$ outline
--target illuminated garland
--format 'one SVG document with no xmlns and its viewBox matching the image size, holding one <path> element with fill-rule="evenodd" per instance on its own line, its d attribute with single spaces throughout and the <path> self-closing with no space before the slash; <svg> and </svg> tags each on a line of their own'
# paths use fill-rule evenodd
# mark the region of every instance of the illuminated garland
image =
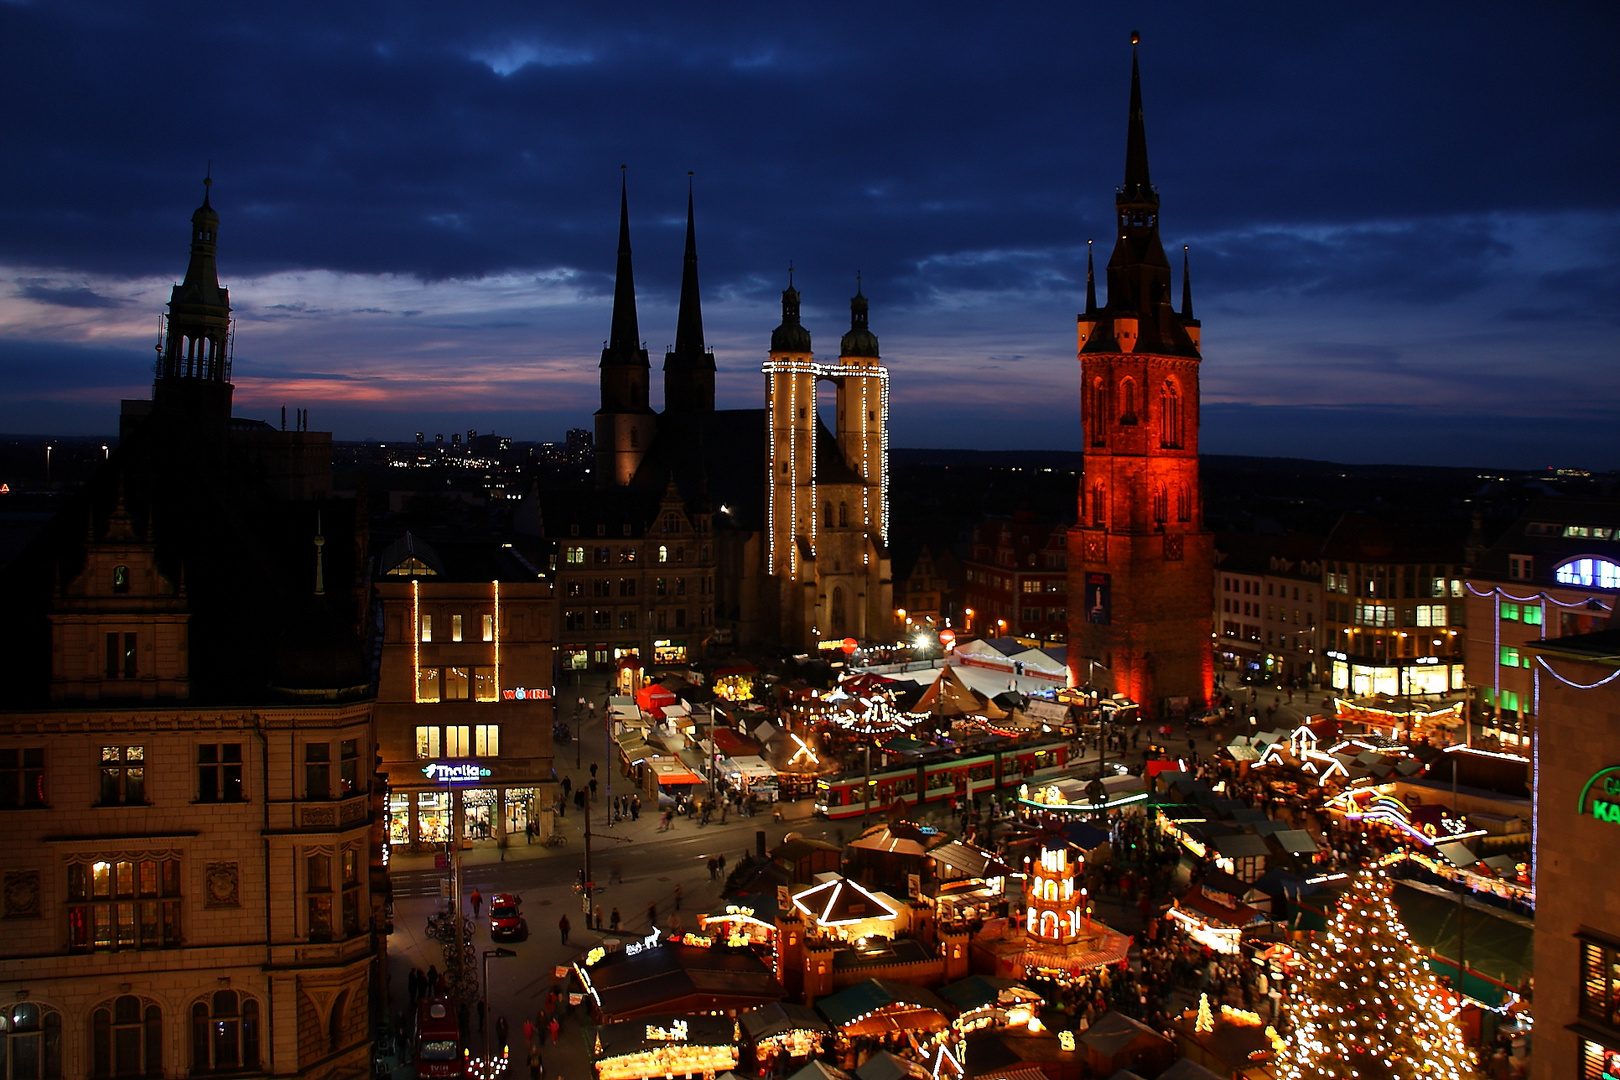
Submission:
<svg viewBox="0 0 1620 1080">
<path fill-rule="evenodd" d="M 1597 682 L 1586 684 L 1577 683 L 1561 675 L 1549 665 L 1544 657 L 1536 656 L 1537 664 L 1567 686 L 1578 689 L 1589 690 L 1602 686 L 1620 677 L 1620 668 Z"/>
<path fill-rule="evenodd" d="M 1482 598 L 1493 596 L 1519 603 L 1534 602 L 1551 603 L 1563 608 L 1587 608 L 1592 601 L 1591 599 L 1577 602 L 1563 602 L 1542 591 L 1523 597 L 1513 595 L 1500 586 L 1495 586 L 1491 590 L 1483 592 L 1475 589 L 1470 582 L 1465 586 L 1472 595 Z M 1603 608 L 1599 602 L 1599 607 L 1609 612 L 1612 608 Z"/>
</svg>

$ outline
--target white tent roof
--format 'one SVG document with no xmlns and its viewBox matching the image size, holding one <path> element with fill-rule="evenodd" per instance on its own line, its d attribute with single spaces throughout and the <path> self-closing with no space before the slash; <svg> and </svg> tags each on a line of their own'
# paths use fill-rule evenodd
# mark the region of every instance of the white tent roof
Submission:
<svg viewBox="0 0 1620 1080">
<path fill-rule="evenodd" d="M 978 656 L 988 659 L 1005 659 L 1006 655 L 983 639 L 975 639 L 966 643 L 958 643 L 953 650 L 958 657 Z"/>
<path fill-rule="evenodd" d="M 1013 655 L 1009 658 L 1015 663 L 1022 663 L 1027 671 L 1032 669 L 1056 675 L 1065 673 L 1067 669 L 1050 656 L 1038 649 L 1031 648 Z"/>
</svg>

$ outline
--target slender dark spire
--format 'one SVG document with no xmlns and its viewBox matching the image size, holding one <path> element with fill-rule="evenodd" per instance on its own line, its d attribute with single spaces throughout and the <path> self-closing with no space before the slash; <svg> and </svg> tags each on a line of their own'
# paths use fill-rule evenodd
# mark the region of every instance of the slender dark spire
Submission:
<svg viewBox="0 0 1620 1080">
<path fill-rule="evenodd" d="M 1184 245 L 1183 287 L 1182 294 L 1182 307 L 1181 316 L 1184 321 L 1193 319 L 1192 293 L 1190 279 L 1190 266 L 1189 245 Z"/>
<path fill-rule="evenodd" d="M 674 353 L 680 359 L 695 358 L 703 354 L 705 345 L 703 331 L 698 278 L 693 194 L 689 172 L 688 216 L 687 220 L 683 274 L 680 294 Z"/>
<path fill-rule="evenodd" d="M 627 178 L 621 178 L 621 214 L 614 300 L 609 342 L 603 357 L 603 363 L 647 364 L 644 352 L 641 348 L 634 289 L 627 200 Z"/>
<path fill-rule="evenodd" d="M 1140 35 L 1134 30 L 1131 34 L 1133 49 L 1125 176 L 1119 199 L 1120 204 L 1158 205 L 1158 196 L 1151 183 L 1145 135 L 1145 126 L 1137 51 Z"/>
<path fill-rule="evenodd" d="M 1086 314 L 1094 314 L 1097 309 L 1096 287 L 1093 260 L 1093 240 L 1088 238 L 1087 245 L 1086 301 Z"/>
</svg>

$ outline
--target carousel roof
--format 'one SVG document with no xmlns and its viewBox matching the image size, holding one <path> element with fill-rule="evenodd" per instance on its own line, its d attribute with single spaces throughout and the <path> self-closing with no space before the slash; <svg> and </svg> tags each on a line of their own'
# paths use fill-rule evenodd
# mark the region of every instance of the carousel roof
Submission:
<svg viewBox="0 0 1620 1080">
<path fill-rule="evenodd" d="M 894 919 L 898 912 L 882 899 L 852 880 L 837 875 L 831 879 L 801 892 L 793 897 L 793 904 L 822 926 L 850 923 L 866 919 Z"/>
</svg>

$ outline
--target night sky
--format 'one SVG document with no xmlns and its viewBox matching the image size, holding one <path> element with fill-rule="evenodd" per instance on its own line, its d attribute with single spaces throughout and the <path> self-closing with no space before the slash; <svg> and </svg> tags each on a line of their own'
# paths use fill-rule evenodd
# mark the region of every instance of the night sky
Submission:
<svg viewBox="0 0 1620 1080">
<path fill-rule="evenodd" d="M 621 163 L 627 167 L 641 330 L 657 367 L 673 338 L 688 172 L 694 172 L 705 330 L 718 358 L 720 407 L 762 406 L 764 357 L 791 261 L 819 352 L 835 354 L 859 271 L 893 381 L 892 446 L 1080 449 L 1074 314 L 1082 306 L 1086 239 L 1107 259 L 1114 189 L 1122 177 L 1132 29 L 1140 29 L 1147 139 L 1168 251 L 1191 245 L 1196 314 L 1202 319 L 1205 452 L 1509 467 L 1620 467 L 1620 62 L 1620 8 L 1611 3 L 1198 4 L 1183 2 L 1008 4 L 148 4 L 0 2 L 0 431 L 61 434 L 114 432 L 119 397 L 148 397 L 159 315 L 187 259 L 188 221 L 211 161 L 221 276 L 236 309 L 236 412 L 274 420 L 279 406 L 310 408 L 312 426 L 351 440 L 476 429 L 540 440 L 589 424 L 611 301 Z"/>
</svg>

